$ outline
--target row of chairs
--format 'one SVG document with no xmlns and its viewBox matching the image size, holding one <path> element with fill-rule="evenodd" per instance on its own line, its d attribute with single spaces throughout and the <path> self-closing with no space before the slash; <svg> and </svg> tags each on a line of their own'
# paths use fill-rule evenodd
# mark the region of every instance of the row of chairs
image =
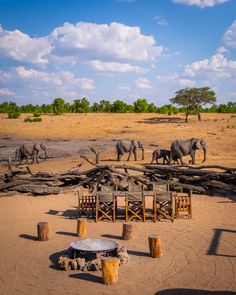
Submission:
<svg viewBox="0 0 236 295">
<path fill-rule="evenodd" d="M 84 193 L 81 189 L 78 193 L 78 213 L 79 217 L 85 216 L 95 218 L 96 222 L 106 219 L 115 222 L 118 212 L 117 207 L 117 200 L 119 196 L 125 197 L 125 218 L 126 222 L 134 220 L 140 220 L 145 222 L 146 218 L 150 217 L 155 221 L 153 222 L 159 221 L 163 218 L 167 219 L 173 222 L 175 217 L 179 217 L 179 213 L 183 211 L 187 212 L 188 218 L 192 217 L 191 195 L 191 191 L 186 195 L 180 195 L 175 192 L 170 192 L 168 186 L 164 185 L 151 184 L 148 188 L 148 191 L 145 191 L 142 185 L 138 185 L 130 183 L 127 192 L 122 192 L 115 191 L 113 187 L 103 186 L 101 187 L 101 191 L 98 191 L 94 194 L 90 194 Z M 146 208 L 146 196 L 153 196 L 153 202 L 151 212 Z"/>
</svg>

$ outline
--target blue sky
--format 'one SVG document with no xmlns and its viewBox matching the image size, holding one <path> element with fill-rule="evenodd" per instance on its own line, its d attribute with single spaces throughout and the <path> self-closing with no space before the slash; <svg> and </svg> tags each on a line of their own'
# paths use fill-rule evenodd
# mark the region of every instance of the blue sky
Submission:
<svg viewBox="0 0 236 295">
<path fill-rule="evenodd" d="M 36 104 L 51 103 L 55 97 L 61 97 L 70 102 L 77 98 L 87 97 L 91 103 L 105 99 L 112 101 L 120 98 L 130 104 L 138 98 L 145 98 L 159 106 L 168 103 L 177 90 L 187 87 L 210 87 L 216 92 L 218 104 L 236 100 L 236 0 L 76 0 L 59 1 L 53 0 L 0 0 L 0 101 L 12 100 L 20 104 L 32 103 Z"/>
</svg>

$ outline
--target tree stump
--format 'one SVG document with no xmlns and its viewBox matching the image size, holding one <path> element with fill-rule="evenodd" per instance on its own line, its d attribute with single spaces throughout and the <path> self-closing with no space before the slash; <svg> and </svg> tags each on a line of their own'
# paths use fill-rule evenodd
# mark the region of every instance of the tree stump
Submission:
<svg viewBox="0 0 236 295">
<path fill-rule="evenodd" d="M 148 236 L 148 237 L 150 253 L 151 257 L 156 258 L 158 258 L 162 256 L 163 255 L 162 251 L 161 238 L 159 235 L 152 235 Z"/>
<path fill-rule="evenodd" d="M 80 237 L 86 237 L 87 235 L 87 219 L 85 218 L 79 218 L 77 221 L 77 235 Z"/>
<path fill-rule="evenodd" d="M 126 240 L 130 240 L 132 239 L 133 229 L 133 224 L 131 223 L 123 223 L 122 239 Z"/>
<path fill-rule="evenodd" d="M 109 285 L 116 284 L 118 281 L 118 273 L 119 263 L 119 259 L 114 257 L 105 257 L 101 259 L 101 263 L 103 279 L 104 284 Z"/>
<path fill-rule="evenodd" d="M 41 241 L 45 241 L 49 240 L 49 227 L 48 222 L 40 222 L 37 224 L 38 236 L 38 240 Z"/>
</svg>

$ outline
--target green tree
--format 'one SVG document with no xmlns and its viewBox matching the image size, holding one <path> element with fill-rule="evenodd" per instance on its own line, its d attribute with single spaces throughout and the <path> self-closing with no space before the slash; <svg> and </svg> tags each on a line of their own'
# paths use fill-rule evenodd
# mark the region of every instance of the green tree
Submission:
<svg viewBox="0 0 236 295">
<path fill-rule="evenodd" d="M 198 117 L 198 120 L 201 120 L 201 116 L 200 111 L 202 106 L 206 104 L 213 104 L 216 100 L 215 92 L 208 87 L 204 87 L 202 88 L 187 88 L 179 90 L 175 92 L 176 96 L 175 97 L 170 99 L 172 103 L 186 107 L 186 115 L 185 122 L 189 121 L 188 120 L 188 115 L 192 112 L 197 113 Z"/>
<path fill-rule="evenodd" d="M 128 105 L 124 102 L 120 100 L 115 100 L 117 101 L 114 101 L 111 107 L 111 112 L 122 113 L 128 112 L 127 111 L 128 109 Z"/>
<path fill-rule="evenodd" d="M 134 104 L 134 112 L 139 113 L 147 113 L 148 111 L 148 107 L 149 105 L 146 99 L 143 99 L 139 98 L 134 102 L 133 106 Z"/>
<path fill-rule="evenodd" d="M 73 107 L 73 111 L 77 113 L 85 113 L 90 112 L 90 104 L 87 98 L 82 98 L 84 99 L 78 99 L 74 100 Z"/>
<path fill-rule="evenodd" d="M 56 115 L 60 115 L 64 113 L 65 109 L 65 101 L 61 98 L 55 98 L 52 105 L 53 105 L 53 111 L 55 114 Z"/>
</svg>

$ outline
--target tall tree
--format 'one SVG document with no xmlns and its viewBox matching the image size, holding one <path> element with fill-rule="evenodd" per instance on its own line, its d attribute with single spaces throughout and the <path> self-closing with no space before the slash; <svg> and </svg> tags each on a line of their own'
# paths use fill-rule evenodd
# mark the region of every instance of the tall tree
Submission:
<svg viewBox="0 0 236 295">
<path fill-rule="evenodd" d="M 175 92 L 176 96 L 175 97 L 170 99 L 172 103 L 186 107 L 186 115 L 185 122 L 189 121 L 188 120 L 188 116 L 190 112 L 196 112 L 198 116 L 198 120 L 201 120 L 201 116 L 200 111 L 202 106 L 206 104 L 212 104 L 216 101 L 216 97 L 215 92 L 208 87 L 205 87 L 201 88 L 187 88 L 179 90 Z"/>
<path fill-rule="evenodd" d="M 53 105 L 53 110 L 56 115 L 60 115 L 64 113 L 65 109 L 65 101 L 61 98 L 55 98 L 52 105 Z"/>
</svg>

